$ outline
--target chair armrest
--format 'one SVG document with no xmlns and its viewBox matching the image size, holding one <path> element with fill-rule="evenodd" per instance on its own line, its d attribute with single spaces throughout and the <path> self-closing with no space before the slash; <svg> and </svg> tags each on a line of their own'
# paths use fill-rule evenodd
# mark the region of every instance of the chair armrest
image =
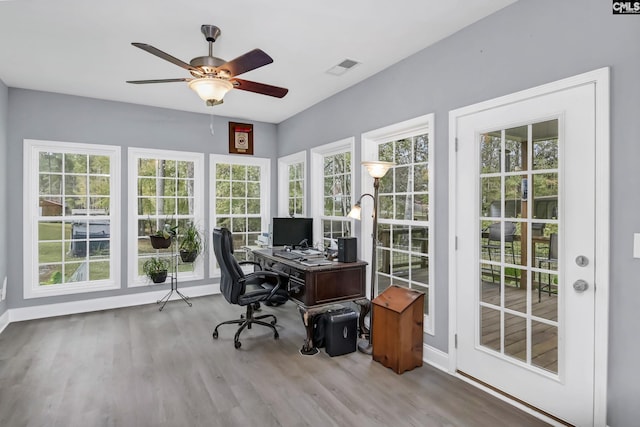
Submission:
<svg viewBox="0 0 640 427">
<path fill-rule="evenodd" d="M 239 261 L 238 263 L 239 265 L 252 264 L 256 266 L 260 266 L 260 263 L 259 263 L 255 261 L 247 260 L 243 261 Z"/>
<path fill-rule="evenodd" d="M 277 283 L 271 290 L 267 299 L 269 299 L 274 296 L 276 292 L 280 289 L 281 285 L 281 275 L 277 273 L 270 271 L 260 270 L 262 271 L 257 271 L 250 273 L 245 276 L 244 281 L 251 280 L 258 278 L 265 278 L 269 277 L 271 278 L 275 278 Z"/>
</svg>

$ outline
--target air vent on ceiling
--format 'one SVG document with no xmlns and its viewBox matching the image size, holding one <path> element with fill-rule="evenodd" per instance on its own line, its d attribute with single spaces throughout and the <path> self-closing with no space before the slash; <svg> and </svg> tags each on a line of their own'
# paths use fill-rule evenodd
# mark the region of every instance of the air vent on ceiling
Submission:
<svg viewBox="0 0 640 427">
<path fill-rule="evenodd" d="M 350 69 L 359 64 L 359 62 L 349 59 L 345 59 L 340 63 L 328 70 L 327 71 L 328 74 L 330 74 L 338 76 L 343 74 Z"/>
</svg>

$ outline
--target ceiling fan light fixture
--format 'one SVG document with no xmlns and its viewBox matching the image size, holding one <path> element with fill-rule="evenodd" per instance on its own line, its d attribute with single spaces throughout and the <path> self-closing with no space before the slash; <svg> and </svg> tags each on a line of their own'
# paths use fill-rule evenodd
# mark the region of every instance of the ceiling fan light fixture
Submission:
<svg viewBox="0 0 640 427">
<path fill-rule="evenodd" d="M 207 105 L 216 105 L 222 103 L 222 101 L 227 92 L 233 88 L 233 84 L 228 81 L 215 78 L 204 77 L 202 78 L 196 78 L 188 82 L 189 88 L 195 91 L 201 99 L 207 102 Z"/>
</svg>

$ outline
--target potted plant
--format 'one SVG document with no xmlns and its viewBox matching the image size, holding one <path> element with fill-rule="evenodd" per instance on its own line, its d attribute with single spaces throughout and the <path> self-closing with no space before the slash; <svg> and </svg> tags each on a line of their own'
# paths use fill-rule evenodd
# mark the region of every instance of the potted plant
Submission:
<svg viewBox="0 0 640 427">
<path fill-rule="evenodd" d="M 180 238 L 179 250 L 182 261 L 186 263 L 193 263 L 203 248 L 202 235 L 196 226 L 191 222 L 186 228 Z"/>
<path fill-rule="evenodd" d="M 168 259 L 155 257 L 156 258 L 150 258 L 145 261 L 143 265 L 143 270 L 146 275 L 155 283 L 163 283 L 166 281 L 169 265 Z"/>
<path fill-rule="evenodd" d="M 149 219 L 148 221 L 151 232 L 150 237 L 151 244 L 154 249 L 163 249 L 171 247 L 172 238 L 176 236 L 177 225 L 172 227 L 171 228 L 170 221 L 165 220 L 164 226 L 155 233 L 153 231 L 153 222 Z"/>
</svg>

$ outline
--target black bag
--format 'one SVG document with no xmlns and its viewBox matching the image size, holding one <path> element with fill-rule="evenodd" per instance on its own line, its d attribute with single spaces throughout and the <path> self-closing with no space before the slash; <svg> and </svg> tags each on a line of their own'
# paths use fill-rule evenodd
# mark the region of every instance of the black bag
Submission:
<svg viewBox="0 0 640 427">
<path fill-rule="evenodd" d="M 325 346 L 325 335 L 328 313 L 327 312 L 323 313 L 320 313 L 312 317 L 313 332 L 312 337 L 313 342 L 313 346 L 317 348 L 321 348 Z"/>
</svg>

